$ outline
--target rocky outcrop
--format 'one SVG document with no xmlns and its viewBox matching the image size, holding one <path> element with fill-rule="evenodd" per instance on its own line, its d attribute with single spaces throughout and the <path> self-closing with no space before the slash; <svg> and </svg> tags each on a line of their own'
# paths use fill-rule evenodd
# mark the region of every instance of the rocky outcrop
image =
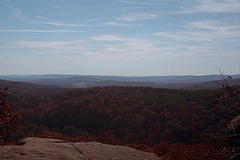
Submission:
<svg viewBox="0 0 240 160">
<path fill-rule="evenodd" d="M 115 145 L 109 145 L 96 142 L 83 142 L 73 143 L 60 140 L 33 137 L 29 137 L 20 142 L 15 146 L 11 145 L 5 146 L 0 147 L 0 159 L 3 160 L 161 160 L 155 154 L 149 153 L 137 150 L 127 147 Z"/>
<path fill-rule="evenodd" d="M 233 153 L 233 157 L 230 159 L 235 160 L 239 160 L 240 158 L 240 115 L 236 117 L 235 117 L 228 126 L 227 128 L 228 134 L 228 142 L 231 147 Z"/>
</svg>

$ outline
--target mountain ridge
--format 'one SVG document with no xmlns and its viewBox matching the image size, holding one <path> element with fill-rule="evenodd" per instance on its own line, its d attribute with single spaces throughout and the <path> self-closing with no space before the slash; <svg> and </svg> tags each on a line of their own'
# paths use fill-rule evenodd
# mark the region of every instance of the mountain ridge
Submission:
<svg viewBox="0 0 240 160">
<path fill-rule="evenodd" d="M 159 76 L 118 76 L 98 75 L 75 75 L 55 74 L 45 74 L 41 75 L 0 75 L 0 79 L 16 81 L 22 81 L 27 82 L 43 80 L 50 79 L 54 80 L 59 79 L 59 80 L 68 79 L 75 79 L 88 78 L 93 80 L 94 81 L 102 81 L 107 80 L 120 81 L 138 81 L 145 82 L 143 81 L 160 82 L 173 82 L 171 83 L 178 82 L 190 83 L 193 82 L 201 82 L 213 80 L 220 80 L 222 77 L 219 75 L 182 75 Z M 240 78 L 240 74 L 234 74 L 236 75 L 226 75 L 227 78 L 227 76 L 231 76 L 233 79 Z"/>
<path fill-rule="evenodd" d="M 99 87 L 106 86 L 126 86 L 149 87 L 158 88 L 179 89 L 191 90 L 198 89 L 210 89 L 221 88 L 223 82 L 220 75 L 214 75 L 196 76 L 192 75 L 184 76 L 147 76 L 143 77 L 125 76 L 105 76 L 91 75 L 87 76 L 81 75 L 10 75 L 6 76 L 0 76 L 0 78 L 7 81 L 18 82 L 22 82 L 36 84 L 44 86 L 56 86 L 64 88 L 85 88 L 94 87 L 101 86 Z M 235 75 L 226 75 L 226 77 L 231 76 L 233 79 L 227 79 L 230 85 L 240 85 L 240 73 Z M 0 82 L 3 83 L 3 81 Z"/>
</svg>

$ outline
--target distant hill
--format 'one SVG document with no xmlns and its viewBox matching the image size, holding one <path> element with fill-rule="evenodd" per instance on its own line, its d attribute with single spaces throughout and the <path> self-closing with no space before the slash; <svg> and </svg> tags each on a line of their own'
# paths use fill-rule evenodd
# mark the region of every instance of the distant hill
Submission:
<svg viewBox="0 0 240 160">
<path fill-rule="evenodd" d="M 214 81 L 210 81 L 199 83 L 197 83 L 189 84 L 183 87 L 182 89 L 195 89 L 193 90 L 200 89 L 214 89 L 222 87 L 223 81 L 221 80 L 218 80 Z M 240 78 L 236 79 L 228 79 L 227 81 L 230 86 L 235 86 L 240 85 Z"/>
<path fill-rule="evenodd" d="M 67 89 L 62 87 L 56 86 L 46 86 L 32 83 L 24 82 L 18 82 L 2 80 L 0 78 L 0 87 L 2 88 L 7 87 L 9 88 L 8 93 L 17 94 L 22 94 L 31 93 L 31 94 L 46 93 L 57 92 L 66 90 Z"/>
<path fill-rule="evenodd" d="M 123 81 L 127 81 L 148 82 L 152 82 L 173 83 L 187 83 L 200 82 L 204 82 L 214 80 L 221 80 L 221 76 L 219 75 L 210 75 L 196 76 L 192 75 L 180 76 L 171 75 L 173 76 L 112 76 L 92 75 L 72 75 L 52 74 L 47 74 L 45 75 L 4 75 L 0 76 L 0 79 L 15 81 L 34 82 L 49 80 L 54 80 L 75 81 Z M 235 74 L 237 75 L 227 75 L 225 76 L 230 76 L 234 79 L 240 78 L 240 74 Z"/>
<path fill-rule="evenodd" d="M 88 87 L 103 86 L 123 86 L 142 87 L 148 87 L 159 88 L 178 89 L 190 90 L 203 89 L 214 89 L 221 88 L 222 86 L 223 81 L 221 80 L 217 80 L 213 81 L 202 82 L 190 83 L 170 83 L 152 82 L 145 82 L 121 81 L 102 81 L 90 84 L 87 84 Z M 240 85 L 240 79 L 231 79 L 229 80 L 228 81 L 229 85 L 233 86 L 238 85 Z"/>
<path fill-rule="evenodd" d="M 12 75 L 0 76 L 0 80 L 1 79 L 12 81 L 17 81 L 35 83 L 42 85 L 52 85 L 69 88 L 83 88 L 99 86 L 140 86 L 158 88 L 181 89 L 201 89 L 216 88 L 220 88 L 222 81 L 220 75 L 213 75 L 195 76 L 191 75 L 187 76 L 141 76 L 143 77 L 137 76 L 109 76 L 87 75 L 59 75 L 49 74 L 47 75 Z M 235 85 L 240 85 L 240 74 L 235 75 L 230 75 L 234 79 L 228 81 Z"/>
</svg>

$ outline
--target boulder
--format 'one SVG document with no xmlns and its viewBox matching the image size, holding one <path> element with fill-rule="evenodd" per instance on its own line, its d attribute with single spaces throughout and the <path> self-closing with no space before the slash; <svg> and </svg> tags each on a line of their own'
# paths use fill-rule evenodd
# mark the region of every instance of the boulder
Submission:
<svg viewBox="0 0 240 160">
<path fill-rule="evenodd" d="M 75 142 L 77 143 L 67 142 L 62 140 L 41 138 L 33 137 L 29 137 L 18 143 L 18 145 L 9 145 L 0 147 L 0 159 L 3 160 L 160 160 L 160 158 L 153 154 L 141 151 L 127 147 L 116 145 L 110 145 L 104 144 L 97 142 Z"/>
</svg>

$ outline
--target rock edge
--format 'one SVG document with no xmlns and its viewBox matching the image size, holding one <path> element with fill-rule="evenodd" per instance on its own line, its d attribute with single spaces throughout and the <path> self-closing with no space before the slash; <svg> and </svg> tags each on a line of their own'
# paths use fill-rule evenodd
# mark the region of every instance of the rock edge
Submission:
<svg viewBox="0 0 240 160">
<path fill-rule="evenodd" d="M 162 160 L 154 154 L 141 151 L 124 146 L 103 144 L 98 142 L 78 142 L 74 143 L 61 140 L 53 139 L 41 138 L 33 137 L 29 137 L 18 143 L 20 145 L 12 146 L 14 145 L 4 146 L 0 147 L 0 159 L 3 160 L 62 160 Z"/>
</svg>

